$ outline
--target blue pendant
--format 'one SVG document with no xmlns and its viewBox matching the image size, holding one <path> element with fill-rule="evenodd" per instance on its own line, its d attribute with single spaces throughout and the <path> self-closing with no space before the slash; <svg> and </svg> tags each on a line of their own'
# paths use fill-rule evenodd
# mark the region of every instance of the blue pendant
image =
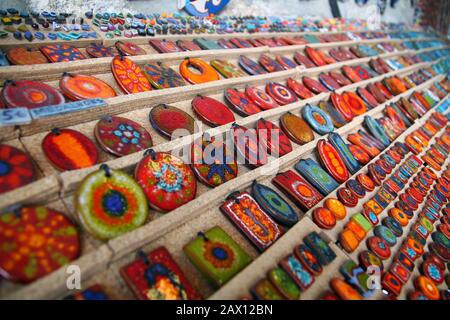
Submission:
<svg viewBox="0 0 450 320">
<path fill-rule="evenodd" d="M 335 180 L 312 159 L 308 158 L 309 159 L 302 159 L 295 165 L 295 169 L 310 183 L 320 192 L 324 195 L 327 195 L 340 186 Z"/>
<path fill-rule="evenodd" d="M 337 151 L 341 157 L 349 171 L 354 174 L 355 173 L 359 170 L 361 169 L 361 165 L 359 163 L 354 157 L 350 151 L 347 145 L 342 138 L 338 133 L 330 133 L 328 139 L 332 145 Z"/>
<path fill-rule="evenodd" d="M 389 146 L 391 142 L 381 126 L 380 126 L 378 122 L 370 116 L 365 116 L 364 121 L 364 123 L 367 128 L 372 135 L 376 138 L 382 142 L 385 147 Z"/>
<path fill-rule="evenodd" d="M 334 126 L 332 121 L 329 115 L 324 112 L 323 110 L 316 106 L 306 105 L 302 110 L 302 117 L 306 120 L 313 130 L 322 135 L 330 133 L 334 130 Z"/>
</svg>

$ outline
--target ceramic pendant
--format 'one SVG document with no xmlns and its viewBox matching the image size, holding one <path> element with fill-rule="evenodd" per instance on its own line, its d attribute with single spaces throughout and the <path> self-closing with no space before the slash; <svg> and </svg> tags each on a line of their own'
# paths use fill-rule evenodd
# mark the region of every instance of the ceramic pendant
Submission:
<svg viewBox="0 0 450 320">
<path fill-rule="evenodd" d="M 314 68 L 315 66 L 315 65 L 309 58 L 304 55 L 303 55 L 298 52 L 297 51 L 294 55 L 294 59 L 299 65 L 304 67 L 305 69 L 308 68 Z"/>
<path fill-rule="evenodd" d="M 352 82 L 346 77 L 342 74 L 336 71 L 330 71 L 329 73 L 330 77 L 332 77 L 341 87 L 346 86 L 352 84 Z"/>
<path fill-rule="evenodd" d="M 358 260 L 363 269 L 366 270 L 371 266 L 375 266 L 379 268 L 382 273 L 384 267 L 381 259 L 370 251 L 366 250 L 361 252 L 358 256 Z"/>
<path fill-rule="evenodd" d="M 247 75 L 242 71 L 238 69 L 235 65 L 225 60 L 214 59 L 210 61 L 210 65 L 216 69 L 224 78 L 234 78 L 243 77 Z"/>
<path fill-rule="evenodd" d="M 327 64 L 318 53 L 316 50 L 310 47 L 306 47 L 305 49 L 305 53 L 312 62 L 318 67 L 324 66 Z"/>
<path fill-rule="evenodd" d="M 121 171 L 110 169 L 106 167 L 101 167 L 103 168 L 90 174 L 82 181 L 78 190 L 76 200 L 77 212 L 83 224 L 89 232 L 98 238 L 104 240 L 111 239 L 136 228 L 142 225 L 146 222 L 148 214 L 147 202 L 143 191 L 139 185 L 135 182 L 131 176 Z"/>
<path fill-rule="evenodd" d="M 267 72 L 257 63 L 251 59 L 246 57 L 247 56 L 240 55 L 239 58 L 239 64 L 243 70 L 247 72 L 250 75 L 255 75 L 266 74 Z"/>
<path fill-rule="evenodd" d="M 337 220 L 342 220 L 346 217 L 347 213 L 347 211 L 343 203 L 337 199 L 333 198 L 327 198 L 324 203 L 325 207 L 333 213 Z"/>
<path fill-rule="evenodd" d="M 379 225 L 374 228 L 374 234 L 385 241 L 390 247 L 392 247 L 396 245 L 397 241 L 397 239 L 393 232 L 388 228 L 382 225 Z"/>
<path fill-rule="evenodd" d="M 275 242 L 281 235 L 282 231 L 278 225 L 267 215 L 253 198 L 246 192 L 236 194 L 234 193 L 230 195 L 225 203 L 220 207 L 223 213 L 233 221 L 239 228 L 251 241 L 259 250 L 263 251 Z"/>
<path fill-rule="evenodd" d="M 337 258 L 336 254 L 328 244 L 328 243 L 323 240 L 318 233 L 314 231 L 310 233 L 304 238 L 304 242 L 307 246 L 314 254 L 322 266 L 326 266 L 333 262 Z"/>
<path fill-rule="evenodd" d="M 365 270 L 359 266 L 352 260 L 348 260 L 340 266 L 339 270 L 341 274 L 345 277 L 347 282 L 352 285 L 357 289 L 360 294 L 367 298 L 371 296 L 374 291 L 369 289 L 368 286 L 369 280 L 369 276 Z"/>
<path fill-rule="evenodd" d="M 191 101 L 192 108 L 197 116 L 205 123 L 210 126 L 213 127 L 221 126 L 235 121 L 234 115 L 228 108 L 228 107 L 219 101 L 209 97 L 198 95 Z"/>
<path fill-rule="evenodd" d="M 372 135 L 382 142 L 384 146 L 389 146 L 390 142 L 390 141 L 382 127 L 380 126 L 378 122 L 371 117 L 369 116 L 365 116 L 364 121 L 364 123 Z"/>
<path fill-rule="evenodd" d="M 273 123 L 262 118 L 256 123 L 256 127 L 258 135 L 258 143 L 263 144 L 266 148 L 270 155 L 276 157 L 281 157 L 292 151 L 292 146 L 291 142 L 286 134 L 277 126 Z"/>
<path fill-rule="evenodd" d="M 194 118 L 187 113 L 180 109 L 176 107 L 164 104 L 161 104 L 156 106 L 151 109 L 149 115 L 149 119 L 150 123 L 155 130 L 159 133 L 166 138 L 170 139 L 193 134 L 197 131 L 197 126 L 196 126 Z"/>
<path fill-rule="evenodd" d="M 301 99 L 306 99 L 310 98 L 314 96 L 314 93 L 312 92 L 301 83 L 289 77 L 286 81 L 287 86 Z"/>
<path fill-rule="evenodd" d="M 187 58 L 180 63 L 179 69 L 181 76 L 191 84 L 199 84 L 218 80 L 220 79 L 219 75 L 216 70 L 212 67 L 206 62 L 198 58 Z M 193 72 L 191 69 L 197 70 Z"/>
<path fill-rule="evenodd" d="M 305 86 L 311 91 L 315 94 L 325 93 L 329 92 L 329 90 L 319 82 L 316 80 L 312 78 L 308 77 L 303 77 L 302 81 Z"/>
<path fill-rule="evenodd" d="M 204 233 L 202 233 L 189 243 L 184 246 L 183 250 L 190 260 L 205 276 L 216 288 L 220 287 L 231 279 L 251 262 L 250 256 L 224 231 L 217 226 Z"/>
<path fill-rule="evenodd" d="M 362 185 L 356 180 L 352 179 L 351 179 L 346 182 L 346 187 L 352 191 L 358 198 L 362 198 L 365 196 L 366 192 L 366 191 Z"/>
<path fill-rule="evenodd" d="M 7 51 L 6 55 L 11 64 L 16 65 L 27 65 L 40 64 L 44 64 L 49 63 L 47 59 L 40 51 L 36 51 L 22 47 L 16 47 Z"/>
<path fill-rule="evenodd" d="M 285 299 L 283 295 L 277 289 L 272 283 L 272 282 L 266 279 L 263 279 L 259 281 L 250 289 L 250 291 L 255 299 L 266 301 L 280 300 L 284 300 Z M 296 287 L 295 283 L 294 284 Z"/>
<path fill-rule="evenodd" d="M 338 198 L 345 206 L 350 207 L 354 207 L 356 206 L 358 202 L 358 197 L 349 189 L 344 187 L 337 190 L 337 196 Z"/>
<path fill-rule="evenodd" d="M 290 197 L 293 198 L 291 199 L 304 210 L 306 211 L 314 206 L 323 199 L 322 195 L 304 179 L 289 169 L 288 171 L 279 174 L 273 179 L 273 183 L 277 186 Z"/>
<path fill-rule="evenodd" d="M 193 42 L 199 46 L 204 50 L 211 50 L 222 49 L 222 48 L 216 41 L 203 38 L 194 38 Z"/>
<path fill-rule="evenodd" d="M 331 211 L 326 208 L 321 207 L 313 210 L 312 217 L 313 221 L 316 225 L 322 229 L 324 229 L 328 230 L 333 229 L 336 224 L 336 218 Z"/>
<path fill-rule="evenodd" d="M 53 45 L 46 45 L 40 47 L 41 52 L 46 56 L 49 61 L 54 63 L 59 62 L 65 62 L 81 60 L 86 59 L 86 58 L 80 50 L 72 46 L 63 44 L 55 44 Z"/>
<path fill-rule="evenodd" d="M 232 128 L 231 132 L 238 157 L 238 163 L 244 164 L 248 165 L 252 167 L 258 167 L 267 163 L 268 161 L 268 156 L 266 148 L 258 139 L 258 134 L 255 130 L 234 124 Z"/>
<path fill-rule="evenodd" d="M 181 40 L 181 39 L 176 41 L 176 46 L 183 50 L 184 51 L 198 51 L 203 49 L 192 41 L 186 40 Z"/>
<path fill-rule="evenodd" d="M 284 298 L 290 300 L 298 300 L 300 297 L 300 289 L 288 274 L 282 268 L 276 267 L 269 271 L 268 275 L 268 279 L 269 279 L 271 283 Z M 258 298 L 260 296 L 258 293 Z"/>
<path fill-rule="evenodd" d="M 42 149 L 48 160 L 58 169 L 62 171 L 73 170 L 90 167 L 94 165 L 98 162 L 98 152 L 94 143 L 90 139 L 80 132 L 70 129 L 54 129 L 43 138 L 42 145 Z"/>
<path fill-rule="evenodd" d="M 261 54 L 258 60 L 259 64 L 268 72 L 270 73 L 274 72 L 283 71 L 283 68 L 278 62 L 267 55 L 265 54 Z"/>
<path fill-rule="evenodd" d="M 333 278 L 330 282 L 330 286 L 333 290 L 338 295 L 340 299 L 345 300 L 363 300 L 363 297 L 359 294 L 357 290 L 343 280 L 339 278 Z"/>
<path fill-rule="evenodd" d="M 359 78 L 363 80 L 367 80 L 371 78 L 371 76 L 367 70 L 360 66 L 353 66 L 353 70 L 355 71 Z"/>
<path fill-rule="evenodd" d="M 442 270 L 439 266 L 438 264 L 431 260 L 426 260 L 422 263 L 421 270 L 422 274 L 432 280 L 436 285 L 441 285 L 444 281 L 444 274 Z"/>
<path fill-rule="evenodd" d="M 241 38 L 233 38 L 229 40 L 231 41 L 230 42 L 236 46 L 238 48 L 243 48 L 241 49 L 248 48 L 252 48 L 253 46 L 250 42 L 245 39 Z"/>
<path fill-rule="evenodd" d="M 346 104 L 350 109 L 353 115 L 356 116 L 364 114 L 367 110 L 367 107 L 363 100 L 356 95 L 355 93 L 351 92 L 346 92 L 342 94 L 342 97 Z"/>
<path fill-rule="evenodd" d="M 117 41 L 115 44 L 116 49 L 123 55 L 126 56 L 130 56 L 145 55 L 146 51 L 137 45 L 133 43 L 129 42 Z"/>
<path fill-rule="evenodd" d="M 440 293 L 438 288 L 433 282 L 430 278 L 423 276 L 418 276 L 414 281 L 414 285 L 416 289 L 422 292 L 428 299 L 433 300 L 439 300 L 440 296 Z"/>
<path fill-rule="evenodd" d="M 61 213 L 55 210 L 41 206 L 31 206 L 29 207 L 23 207 L 14 212 L 7 212 L 2 215 L 0 222 L 0 272 L 4 278 L 14 282 L 25 283 L 29 283 L 46 275 L 58 269 L 78 257 L 80 249 L 80 236 L 78 231 L 74 225 Z"/>
<path fill-rule="evenodd" d="M 43 83 L 25 80 L 17 81 L 5 82 L 3 89 L 1 93 L 4 102 L 8 108 L 27 107 L 25 108 L 31 109 L 60 104 L 65 102 L 64 96 L 59 91 L 48 85 Z"/>
<path fill-rule="evenodd" d="M 303 244 L 298 245 L 300 246 L 295 247 L 294 252 L 295 257 L 299 260 L 303 267 L 310 273 L 315 276 L 319 276 L 322 272 L 323 268 L 319 262 L 313 251 L 307 246 Z"/>
<path fill-rule="evenodd" d="M 98 98 L 102 99 L 106 99 L 111 98 L 117 96 L 113 88 L 105 82 L 97 78 L 91 76 L 78 74 L 73 74 L 65 73 L 60 80 L 59 86 L 64 95 L 70 99 L 76 101 L 81 100 Z"/>
<path fill-rule="evenodd" d="M 375 188 L 375 184 L 371 178 L 368 175 L 364 174 L 361 173 L 356 176 L 356 180 L 362 185 L 367 192 L 370 192 L 374 190 Z"/>
<path fill-rule="evenodd" d="M 320 109 L 321 109 L 327 114 L 328 114 L 332 121 L 335 128 L 340 128 L 346 124 L 347 124 L 347 122 L 340 112 L 336 109 L 330 101 L 323 101 L 319 102 L 319 104 Z"/>
<path fill-rule="evenodd" d="M 131 60 L 125 57 L 115 56 L 112 61 L 111 66 L 112 72 L 118 84 L 124 92 L 128 94 L 149 91 L 151 90 L 151 86 L 149 82 L 140 68 Z"/>
<path fill-rule="evenodd" d="M 244 117 L 252 115 L 262 111 L 255 103 L 251 101 L 247 94 L 234 89 L 229 88 L 225 90 L 224 97 L 230 106 L 235 112 Z"/>
<path fill-rule="evenodd" d="M 308 159 L 302 159 L 295 165 L 295 169 L 304 177 L 318 190 L 325 196 L 329 194 L 339 186 L 337 182 L 312 159 L 306 158 Z"/>
<path fill-rule="evenodd" d="M 4 193 L 24 186 L 36 180 L 37 175 L 30 157 L 23 151 L 7 144 L 0 144 L 0 195 Z"/>
<path fill-rule="evenodd" d="M 150 152 L 143 157 L 136 167 L 135 172 L 135 178 L 137 182 L 143 189 L 150 206 L 159 211 L 166 212 L 173 210 L 187 203 L 195 198 L 197 185 L 194 175 L 189 166 L 185 164 L 182 160 L 168 153 L 156 152 L 150 149 Z"/>
<path fill-rule="evenodd" d="M 280 262 L 280 266 L 288 273 L 298 286 L 301 291 L 305 291 L 313 284 L 315 280 L 313 275 L 308 272 L 294 255 L 290 255 L 285 258 Z"/>
<path fill-rule="evenodd" d="M 131 120 L 125 118 L 113 116 L 107 116 L 98 121 L 94 129 L 94 132 L 96 139 L 101 147 L 107 152 L 119 156 L 123 156 L 148 149 L 152 146 L 152 139 L 149 133 L 139 124 Z"/>
<path fill-rule="evenodd" d="M 347 253 L 351 253 L 355 251 L 358 247 L 360 243 L 360 240 L 353 231 L 347 227 L 339 233 L 338 237 L 338 241 L 343 250 L 347 252 Z"/>
<path fill-rule="evenodd" d="M 314 140 L 314 133 L 306 122 L 306 121 L 299 117 L 289 112 L 287 112 L 281 116 L 280 125 L 282 129 L 288 136 L 291 140 L 298 144 L 304 144 Z"/>
<path fill-rule="evenodd" d="M 121 268 L 120 273 L 123 278 L 136 297 L 142 300 L 198 300 L 201 298 L 189 282 L 183 272 L 174 260 L 168 250 L 164 247 L 160 247 L 147 254 L 142 253 L 138 259 L 127 265 Z"/>
<path fill-rule="evenodd" d="M 329 141 L 339 154 L 347 167 L 351 173 L 356 173 L 361 167 L 358 162 L 350 151 L 348 147 L 340 135 L 336 133 L 331 133 L 329 136 Z"/>
<path fill-rule="evenodd" d="M 360 147 L 354 144 L 349 144 L 347 145 L 349 149 L 349 150 L 355 159 L 362 165 L 364 165 L 368 163 L 371 159 L 370 155 L 363 149 Z"/>
<path fill-rule="evenodd" d="M 296 213 L 293 209 L 280 195 L 270 188 L 264 185 L 254 182 L 252 185 L 252 195 L 264 211 L 270 215 L 273 219 L 280 223 L 284 225 L 290 226 L 294 224 L 299 220 Z"/>
<path fill-rule="evenodd" d="M 213 138 L 209 141 L 202 138 L 196 140 L 192 145 L 191 156 L 192 168 L 198 179 L 202 182 L 211 187 L 215 187 L 235 178 L 238 173 L 238 166 L 235 161 L 233 153 L 226 148 L 225 144 L 220 141 Z"/>
<path fill-rule="evenodd" d="M 101 44 L 92 43 L 86 47 L 86 51 L 89 55 L 90 56 L 94 58 L 113 57 L 118 53 L 114 52 L 117 51 L 112 47 L 106 47 Z"/>
<path fill-rule="evenodd" d="M 148 63 L 144 66 L 143 71 L 148 80 L 154 88 L 159 89 L 172 88 L 176 87 L 185 86 L 185 82 L 181 75 L 179 74 L 171 68 L 167 66 L 160 62 L 154 63 Z"/>
<path fill-rule="evenodd" d="M 384 226 L 388 227 L 396 237 L 400 237 L 403 235 L 403 231 L 402 227 L 399 222 L 395 219 L 391 217 L 386 217 L 382 222 Z"/>
<path fill-rule="evenodd" d="M 354 115 L 350 107 L 346 102 L 343 97 L 344 96 L 335 93 L 331 93 L 330 95 L 331 101 L 333 105 L 336 109 L 344 118 L 347 122 L 351 121 L 354 117 Z"/>
<path fill-rule="evenodd" d="M 383 289 L 387 291 L 391 294 L 395 296 L 397 296 L 400 294 L 403 287 L 402 282 L 395 276 L 390 272 L 387 272 L 383 274 L 383 275 L 381 284 Z"/>
<path fill-rule="evenodd" d="M 248 85 L 245 89 L 245 93 L 250 100 L 252 102 L 258 106 L 258 108 L 263 109 L 261 110 L 266 110 L 278 107 L 279 105 L 272 97 L 272 96 L 262 90 L 259 89 L 255 87 L 248 87 Z"/>
<path fill-rule="evenodd" d="M 292 60 L 291 59 L 281 55 L 276 54 L 275 57 L 276 62 L 283 67 L 284 70 L 288 70 L 296 68 L 298 65 Z"/>
<path fill-rule="evenodd" d="M 348 135 L 347 140 L 353 144 L 359 147 L 364 151 L 372 158 L 373 158 L 379 155 L 380 151 L 380 150 L 373 146 L 365 137 L 361 136 L 361 134 L 357 133 L 353 133 Z M 352 148 L 350 146 L 350 150 L 355 157 L 359 157 L 357 153 L 353 153 Z"/>
<path fill-rule="evenodd" d="M 354 83 L 356 83 L 362 81 L 362 80 L 356 72 L 349 66 L 344 66 L 342 69 L 343 74 Z"/>
<path fill-rule="evenodd" d="M 313 106 L 308 104 L 302 108 L 302 116 L 308 123 L 313 130 L 322 135 L 332 132 L 334 130 L 334 126 L 332 121 L 328 114 L 326 114 L 323 110 L 316 106 Z"/>
<path fill-rule="evenodd" d="M 381 259 L 385 260 L 389 258 L 391 254 L 391 251 L 388 245 L 384 240 L 379 237 L 375 236 L 373 236 L 367 239 L 367 245 L 369 249 L 370 250 Z"/>
<path fill-rule="evenodd" d="M 349 173 L 343 161 L 337 152 L 331 144 L 322 139 L 317 143 L 317 151 L 319 155 L 321 161 L 333 178 L 338 182 L 342 183 L 346 181 L 349 177 Z"/>
<path fill-rule="evenodd" d="M 267 82 L 265 89 L 268 94 L 279 104 L 281 105 L 285 105 L 293 103 L 297 101 L 298 99 L 294 92 L 289 89 L 289 88 L 284 86 L 279 83 L 275 82 L 269 82 L 268 84 Z"/>
<path fill-rule="evenodd" d="M 328 90 L 333 91 L 339 89 L 341 86 L 330 76 L 324 73 L 321 73 L 318 78 L 319 80 Z"/>
</svg>

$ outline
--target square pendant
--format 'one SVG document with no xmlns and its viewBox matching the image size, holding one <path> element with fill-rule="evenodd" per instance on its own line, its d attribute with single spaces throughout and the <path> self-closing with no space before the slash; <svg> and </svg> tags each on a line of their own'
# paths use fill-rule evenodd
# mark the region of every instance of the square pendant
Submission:
<svg viewBox="0 0 450 320">
<path fill-rule="evenodd" d="M 183 250 L 195 267 L 217 288 L 223 285 L 240 271 L 253 261 L 248 254 L 221 228 L 217 226 L 201 234 L 189 243 L 184 246 Z"/>
</svg>

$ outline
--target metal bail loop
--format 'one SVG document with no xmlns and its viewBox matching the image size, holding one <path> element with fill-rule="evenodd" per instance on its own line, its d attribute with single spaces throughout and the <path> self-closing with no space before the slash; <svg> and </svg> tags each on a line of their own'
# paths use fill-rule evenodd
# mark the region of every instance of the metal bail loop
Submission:
<svg viewBox="0 0 450 320">
<path fill-rule="evenodd" d="M 156 160 L 156 151 L 154 149 L 150 148 L 151 149 L 147 149 L 144 153 L 144 156 L 149 156 L 153 159 L 151 160 Z"/>
<path fill-rule="evenodd" d="M 209 238 L 204 234 L 206 233 L 204 233 L 200 231 L 200 232 L 197 233 L 198 236 L 203 238 L 205 242 L 206 241 L 209 241 Z"/>
<path fill-rule="evenodd" d="M 106 176 L 106 177 L 110 178 L 112 175 L 112 173 L 110 167 L 106 164 L 102 164 L 100 167 L 100 169 L 104 171 Z"/>
</svg>

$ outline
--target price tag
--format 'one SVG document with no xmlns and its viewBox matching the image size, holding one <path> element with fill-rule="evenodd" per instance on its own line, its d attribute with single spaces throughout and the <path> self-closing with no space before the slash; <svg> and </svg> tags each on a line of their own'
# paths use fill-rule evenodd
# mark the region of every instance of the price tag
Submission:
<svg viewBox="0 0 450 320">
<path fill-rule="evenodd" d="M 28 109 L 24 107 L 19 107 L 21 108 L 4 109 L 0 109 L 0 127 L 9 126 L 29 124 L 33 121 L 32 120 L 30 113 Z"/>
<path fill-rule="evenodd" d="M 63 114 L 75 112 L 92 108 L 97 107 L 102 107 L 108 104 L 102 99 L 87 99 L 89 100 L 84 100 L 72 102 L 56 105 L 47 106 L 30 110 L 31 116 L 33 119 L 37 119 L 49 117 Z"/>
</svg>

